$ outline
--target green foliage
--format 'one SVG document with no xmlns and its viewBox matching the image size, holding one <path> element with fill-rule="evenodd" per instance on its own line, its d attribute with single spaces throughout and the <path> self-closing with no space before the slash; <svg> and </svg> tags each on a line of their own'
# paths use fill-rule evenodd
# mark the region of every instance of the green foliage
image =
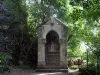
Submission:
<svg viewBox="0 0 100 75">
<path fill-rule="evenodd" d="M 70 67 L 69 68 L 73 70 L 78 69 L 78 65 L 73 65 Z"/>
<path fill-rule="evenodd" d="M 68 46 L 68 50 L 69 54 L 75 55 L 79 56 L 80 54 L 82 57 L 83 52 L 81 51 L 80 50 L 81 43 L 82 41 L 85 42 L 86 45 L 88 45 L 88 47 L 92 47 L 93 48 L 91 49 L 92 48 L 88 49 L 93 51 L 90 52 L 92 53 L 89 53 L 89 60 L 94 63 L 96 62 L 91 61 L 93 60 L 91 59 L 96 60 L 95 56 L 98 54 L 100 54 L 98 49 L 99 45 L 99 42 L 98 44 L 100 38 L 96 38 L 98 37 L 94 35 L 96 33 L 97 35 L 97 30 L 94 29 L 100 26 L 99 23 L 100 25 L 99 15 L 98 13 L 100 12 L 99 7 L 100 7 L 99 4 L 100 1 L 98 0 L 40 0 L 42 1 L 33 0 L 33 3 L 31 0 L 27 6 L 28 8 L 28 18 L 27 18 L 29 33 L 33 35 L 34 38 L 34 35 L 37 36 L 36 33 L 36 28 L 40 23 L 44 22 L 44 20 L 50 17 L 50 11 L 51 13 L 50 9 L 51 5 L 54 9 L 53 12 L 56 16 L 57 17 L 65 22 L 67 22 L 69 26 L 70 30 L 69 29 Z M 95 49 L 97 50 L 93 50 L 92 49 Z M 85 59 L 87 58 L 85 57 L 84 57 Z M 98 29 L 100 29 L 99 27 Z"/>
<path fill-rule="evenodd" d="M 26 52 L 27 53 L 26 49 L 27 50 L 30 51 L 30 49 L 33 43 L 37 37 L 37 32 L 36 27 L 47 19 L 53 14 L 58 18 L 62 20 L 66 23 L 67 22 L 69 26 L 68 46 L 68 52 L 73 55 L 77 55 L 78 56 L 83 54 L 84 53 L 80 51 L 81 42 L 83 41 L 88 46 L 89 54 L 89 61 L 92 63 L 97 63 L 93 61 L 100 60 L 95 58 L 99 57 L 100 59 L 100 13 L 100 2 L 99 0 L 4 0 L 6 9 L 10 12 L 11 15 L 10 20 L 11 21 L 9 25 L 10 26 L 9 29 L 10 30 L 9 32 L 13 35 L 10 35 L 14 37 L 11 40 L 10 45 L 12 45 L 12 46 L 16 44 L 19 48 L 20 46 L 19 50 L 22 50 Z M 23 41 L 26 40 L 27 40 L 29 41 L 28 45 Z M 23 38 L 25 37 L 29 37 L 27 39 Z M 52 11 L 51 12 L 51 7 L 53 7 Z M 31 43 L 29 40 L 33 40 L 32 41 Z M 11 48 L 12 50 L 16 48 Z M 87 58 L 85 57 L 84 57 L 85 60 Z M 1 59 L 0 62 L 2 62 Z M 26 35 L 28 36 L 23 36 Z M 27 3 L 25 2 L 27 1 Z M 27 49 L 26 47 L 27 45 Z M 84 55 L 86 56 L 86 54 Z M 24 45 L 23 43 L 24 42 Z"/>
<path fill-rule="evenodd" d="M 27 21 L 28 25 L 28 29 L 29 33 L 30 34 L 34 37 L 38 36 L 36 34 L 36 27 L 47 19 L 51 16 L 53 15 L 51 14 L 54 14 L 58 17 L 64 20 L 66 19 L 66 15 L 65 17 L 66 13 L 66 8 L 67 10 L 66 5 L 67 1 L 66 3 L 67 0 L 62 0 L 64 1 L 60 0 L 40 0 L 42 1 L 35 0 L 31 1 L 27 0 L 28 4 L 27 3 L 28 11 L 27 9 L 28 15 Z"/>
<path fill-rule="evenodd" d="M 11 22 L 18 21 L 16 22 L 24 21 L 26 16 L 26 11 L 25 13 L 26 9 L 25 2 L 27 0 L 8 0 L 10 1 L 6 0 L 4 1 L 5 5 L 5 8 L 10 11 L 12 16 L 11 20 L 14 20 Z M 15 19 L 15 17 L 16 17 L 16 18 Z"/>
<path fill-rule="evenodd" d="M 2 52 L 0 52 L 0 72 L 9 71 L 10 71 L 9 68 L 9 61 L 11 58 L 10 54 Z"/>
</svg>

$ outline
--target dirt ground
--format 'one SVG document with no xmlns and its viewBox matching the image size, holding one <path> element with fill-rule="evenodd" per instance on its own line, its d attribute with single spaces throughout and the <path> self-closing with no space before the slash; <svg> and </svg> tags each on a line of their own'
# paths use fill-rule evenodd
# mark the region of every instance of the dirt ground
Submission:
<svg viewBox="0 0 100 75">
<path fill-rule="evenodd" d="M 33 75 L 33 73 L 36 71 L 31 69 L 21 69 L 17 67 L 14 67 L 12 68 L 12 67 L 10 68 L 10 72 L 4 72 L 4 73 L 0 73 L 0 75 Z M 35 75 L 35 74 L 34 75 Z"/>
<path fill-rule="evenodd" d="M 14 68 L 10 68 L 10 72 L 6 72 L 1 74 L 0 72 L 0 75 L 68 75 L 68 73 L 58 72 L 51 72 L 53 73 L 49 72 L 48 73 L 46 72 L 47 73 L 41 72 L 36 72 L 35 70 L 29 69 L 21 69 L 17 67 L 12 67 Z"/>
<path fill-rule="evenodd" d="M 69 73 L 69 74 L 61 72 L 53 72 L 51 73 L 47 72 L 49 73 L 37 72 L 35 70 L 31 69 L 21 69 L 17 67 L 13 67 L 13 69 L 11 66 L 10 71 L 11 72 L 8 72 L 0 73 L 0 75 L 78 75 L 79 73 L 78 69 L 76 70 L 72 70 L 68 69 Z"/>
</svg>

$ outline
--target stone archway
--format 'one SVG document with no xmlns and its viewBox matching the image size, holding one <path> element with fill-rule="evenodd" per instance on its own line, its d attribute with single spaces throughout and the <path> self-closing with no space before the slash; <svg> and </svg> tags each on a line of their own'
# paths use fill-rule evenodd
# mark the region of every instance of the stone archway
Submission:
<svg viewBox="0 0 100 75">
<path fill-rule="evenodd" d="M 61 63 L 59 63 L 60 59 L 60 50 L 59 37 L 58 33 L 52 30 L 53 31 L 48 32 L 47 36 L 46 34 L 46 38 L 45 51 L 45 57 L 46 65 L 49 66 L 57 66 Z"/>
</svg>

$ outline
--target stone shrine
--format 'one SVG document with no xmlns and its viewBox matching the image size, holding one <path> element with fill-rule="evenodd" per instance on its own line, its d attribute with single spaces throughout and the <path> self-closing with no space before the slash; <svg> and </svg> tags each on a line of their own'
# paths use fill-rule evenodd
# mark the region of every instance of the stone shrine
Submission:
<svg viewBox="0 0 100 75">
<path fill-rule="evenodd" d="M 38 60 L 37 71 L 48 71 L 46 72 L 50 71 L 48 72 L 53 71 L 62 71 L 67 72 L 67 66 L 68 68 L 67 63 L 67 43 L 68 29 L 67 25 L 66 25 L 58 19 L 54 17 L 51 17 L 43 23 L 37 27 L 38 33 Z"/>
</svg>

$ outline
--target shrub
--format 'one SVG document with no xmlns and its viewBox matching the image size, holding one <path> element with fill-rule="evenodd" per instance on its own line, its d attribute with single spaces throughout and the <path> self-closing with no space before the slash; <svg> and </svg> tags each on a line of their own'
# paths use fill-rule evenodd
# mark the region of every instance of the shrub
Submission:
<svg viewBox="0 0 100 75">
<path fill-rule="evenodd" d="M 0 53 L 0 72 L 4 73 L 2 72 L 6 71 L 10 71 L 9 69 L 8 62 L 9 64 L 9 59 L 11 59 L 11 57 L 9 53 L 1 52 Z"/>
<path fill-rule="evenodd" d="M 70 67 L 70 69 L 74 69 L 74 70 L 78 68 L 78 66 L 76 65 L 74 65 Z"/>
<path fill-rule="evenodd" d="M 83 67 L 79 69 L 81 73 L 80 75 L 96 75 L 96 66 L 93 64 L 89 64 L 88 66 L 88 70 L 87 67 Z"/>
</svg>

